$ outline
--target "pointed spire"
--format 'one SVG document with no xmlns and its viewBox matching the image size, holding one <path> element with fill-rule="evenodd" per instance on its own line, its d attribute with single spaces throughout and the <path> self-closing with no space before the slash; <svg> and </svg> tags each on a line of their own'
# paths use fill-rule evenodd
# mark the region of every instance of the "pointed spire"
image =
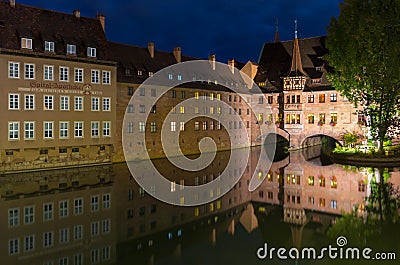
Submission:
<svg viewBox="0 0 400 265">
<path fill-rule="evenodd" d="M 295 21 L 295 38 L 293 43 L 294 43 L 292 58 L 291 71 L 291 75 L 299 75 L 299 74 L 307 76 L 307 75 L 304 71 L 302 65 L 301 56 L 298 39 L 297 36 L 297 18 Z"/>
<path fill-rule="evenodd" d="M 277 16 L 276 19 L 276 29 L 274 42 L 277 43 L 275 42 L 280 42 L 279 35 L 278 19 L 278 18 Z"/>
</svg>

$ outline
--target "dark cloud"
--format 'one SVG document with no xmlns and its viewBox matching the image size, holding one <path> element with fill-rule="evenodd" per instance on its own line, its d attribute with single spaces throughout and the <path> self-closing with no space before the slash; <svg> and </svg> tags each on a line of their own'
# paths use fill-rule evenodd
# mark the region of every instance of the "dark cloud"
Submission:
<svg viewBox="0 0 400 265">
<path fill-rule="evenodd" d="M 73 9 L 80 9 L 83 16 L 94 17 L 99 13 L 106 15 L 106 32 L 109 39 L 113 41 L 145 46 L 149 40 L 155 42 L 157 49 L 172 51 L 173 47 L 180 46 L 185 54 L 206 59 L 209 54 L 216 53 L 218 60 L 225 61 L 231 57 L 244 62 L 249 60 L 256 61 L 263 43 L 274 40 L 276 16 L 279 18 L 279 30 L 281 40 L 288 40 L 294 37 L 294 19 L 298 19 L 299 37 L 307 37 L 325 35 L 331 17 L 339 15 L 339 0 L 322 1 L 318 0 L 233 0 L 155 0 L 151 1 L 125 0 L 82 0 L 78 1 L 64 0 L 16 0 L 20 3 L 68 13 L 72 13 Z"/>
</svg>

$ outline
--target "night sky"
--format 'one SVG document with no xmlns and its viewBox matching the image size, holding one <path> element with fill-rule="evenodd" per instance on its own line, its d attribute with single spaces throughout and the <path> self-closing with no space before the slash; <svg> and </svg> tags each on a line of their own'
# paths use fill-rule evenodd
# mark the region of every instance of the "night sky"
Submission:
<svg viewBox="0 0 400 265">
<path fill-rule="evenodd" d="M 209 54 L 216 54 L 218 61 L 224 62 L 232 58 L 244 62 L 249 60 L 257 61 L 263 43 L 274 41 L 276 16 L 279 20 L 280 40 L 291 40 L 294 35 L 294 20 L 298 19 L 299 38 L 326 35 L 326 28 L 331 18 L 339 14 L 339 0 L 194 0 L 85 0 L 15 0 L 19 3 L 69 13 L 76 9 L 80 10 L 83 17 L 95 17 L 98 12 L 106 16 L 106 32 L 108 40 L 142 46 L 147 46 L 148 41 L 153 41 L 157 50 L 171 51 L 176 46 L 182 47 L 182 52 L 187 55 L 203 58 L 207 58 Z"/>
</svg>

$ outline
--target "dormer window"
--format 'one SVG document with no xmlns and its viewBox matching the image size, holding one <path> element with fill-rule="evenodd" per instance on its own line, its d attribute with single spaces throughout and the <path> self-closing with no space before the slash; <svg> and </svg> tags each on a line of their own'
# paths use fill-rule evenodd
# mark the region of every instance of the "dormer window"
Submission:
<svg viewBox="0 0 400 265">
<path fill-rule="evenodd" d="M 137 73 L 138 76 L 142 76 L 143 73 L 142 70 L 138 70 Z"/>
<path fill-rule="evenodd" d="M 90 57 L 96 57 L 96 48 L 90 47 L 88 47 L 87 50 L 87 56 Z"/>
<path fill-rule="evenodd" d="M 125 75 L 127 76 L 131 76 L 131 69 L 125 69 Z"/>
<path fill-rule="evenodd" d="M 45 42 L 45 51 L 48 52 L 54 52 L 54 46 L 55 48 L 54 42 L 46 41 Z"/>
<path fill-rule="evenodd" d="M 322 72 L 322 66 L 318 66 L 317 68 L 316 66 L 316 71 Z"/>
<path fill-rule="evenodd" d="M 76 45 L 71 44 L 67 44 L 67 54 L 72 55 L 76 55 Z"/>
<path fill-rule="evenodd" d="M 21 48 L 24 49 L 30 49 L 31 51 L 32 47 L 32 39 L 26 38 L 21 38 Z"/>
<path fill-rule="evenodd" d="M 151 72 L 148 72 L 149 77 L 153 76 L 154 73 L 150 71 Z"/>
</svg>

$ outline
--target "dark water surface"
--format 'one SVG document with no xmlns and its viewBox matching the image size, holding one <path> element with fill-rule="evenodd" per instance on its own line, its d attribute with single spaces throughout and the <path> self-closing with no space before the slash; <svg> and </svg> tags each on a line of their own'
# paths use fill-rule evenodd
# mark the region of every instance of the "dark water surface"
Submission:
<svg viewBox="0 0 400 265">
<path fill-rule="evenodd" d="M 347 247 L 372 248 L 371 256 L 377 252 L 392 252 L 400 255 L 400 231 L 397 220 L 398 215 L 396 187 L 400 185 L 400 174 L 398 169 L 366 169 L 332 164 L 319 146 L 287 154 L 279 153 L 269 171 L 262 170 L 256 163 L 261 148 L 253 148 L 245 173 L 232 189 L 222 197 L 218 198 L 218 191 L 211 193 L 217 199 L 202 206 L 186 207 L 170 205 L 156 200 L 138 186 L 125 164 L 14 174 L 0 177 L 0 248 L 1 264 L 51 264 L 55 265 L 104 264 L 214 265 L 221 264 L 367 264 L 366 260 L 331 259 L 326 252 L 324 260 L 302 259 L 291 259 L 288 255 L 290 248 L 315 247 L 318 255 L 321 248 L 330 246 L 338 248 L 337 237 L 344 236 L 348 243 L 341 248 L 344 254 Z M 156 167 L 177 184 L 201 185 L 214 179 L 225 168 L 230 152 L 219 152 L 212 164 L 203 171 L 194 173 L 177 170 L 164 159 L 154 160 Z M 262 260 L 257 257 L 257 250 L 266 243 L 269 248 L 286 248 L 287 260 L 278 259 L 275 252 L 272 260 L 268 257 Z M 264 180 L 260 187 L 252 192 L 248 192 L 248 184 L 254 173 Z M 398 264 L 398 261 L 382 261 L 372 260 L 369 264 Z M 366 204 L 366 198 L 371 196 L 377 199 Z M 341 218 L 343 213 L 352 213 L 345 218 Z M 376 178 L 381 185 L 372 185 Z"/>
</svg>

